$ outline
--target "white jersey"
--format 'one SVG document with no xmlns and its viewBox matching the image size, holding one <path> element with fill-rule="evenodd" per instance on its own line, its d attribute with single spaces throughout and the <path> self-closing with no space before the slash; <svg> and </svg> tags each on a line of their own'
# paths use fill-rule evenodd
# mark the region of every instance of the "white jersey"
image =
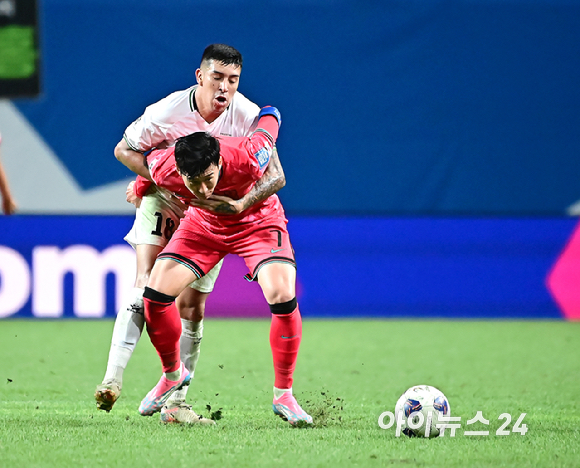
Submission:
<svg viewBox="0 0 580 468">
<path fill-rule="evenodd" d="M 178 138 L 199 131 L 203 131 L 217 137 L 222 136 L 233 136 L 237 137 L 248 136 L 254 128 L 260 108 L 237 91 L 228 107 L 213 123 L 207 123 L 198 112 L 194 97 L 198 84 L 187 89 L 175 92 L 163 99 L 147 107 L 143 115 L 129 126 L 125 131 L 124 138 L 130 148 L 135 151 L 144 152 L 154 148 L 164 148 L 173 145 Z"/>
<path fill-rule="evenodd" d="M 153 148 L 164 148 L 174 145 L 178 138 L 199 131 L 204 131 L 214 136 L 230 136 L 239 137 L 248 136 L 255 128 L 260 108 L 237 91 L 228 107 L 212 124 L 206 122 L 198 112 L 194 96 L 198 86 L 196 85 L 184 90 L 175 92 L 146 108 L 144 114 L 126 129 L 124 139 L 132 150 L 140 152 L 145 152 Z M 136 212 L 136 218 L 132 229 L 124 239 L 134 247 L 143 244 L 164 247 L 184 215 L 184 205 L 169 192 L 153 185 L 142 199 L 141 206 Z M 193 288 L 207 294 L 212 291 L 221 266 L 221 261 L 207 275 L 191 284 Z"/>
</svg>

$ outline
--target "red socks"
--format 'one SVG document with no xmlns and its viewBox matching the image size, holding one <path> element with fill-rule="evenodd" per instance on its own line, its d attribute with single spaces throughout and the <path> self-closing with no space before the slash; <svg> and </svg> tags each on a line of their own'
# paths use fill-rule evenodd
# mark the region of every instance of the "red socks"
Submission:
<svg viewBox="0 0 580 468">
<path fill-rule="evenodd" d="M 272 314 L 270 334 L 270 342 L 273 358 L 275 377 L 274 387 L 281 389 L 291 389 L 293 381 L 293 376 L 302 335 L 302 326 L 301 315 L 297 306 L 291 314 Z"/>
<path fill-rule="evenodd" d="M 169 302 L 161 302 L 150 298 L 144 293 L 145 318 L 147 329 L 150 339 L 158 354 L 162 362 L 163 373 L 172 372 L 178 370 L 180 363 L 180 352 L 179 341 L 181 333 L 181 324 L 180 315 L 173 301 Z"/>
<path fill-rule="evenodd" d="M 164 373 L 173 372 L 177 370 L 180 364 L 180 354 L 179 341 L 181 333 L 181 320 L 173 298 L 145 287 L 144 300 L 146 325 L 150 339 L 161 359 Z M 293 373 L 295 368 L 302 335 L 302 319 L 297 305 L 293 312 L 286 314 L 272 314 L 270 333 L 270 343 L 272 352 L 275 375 L 275 381 L 274 386 L 279 389 L 291 389 L 293 381 Z"/>
</svg>

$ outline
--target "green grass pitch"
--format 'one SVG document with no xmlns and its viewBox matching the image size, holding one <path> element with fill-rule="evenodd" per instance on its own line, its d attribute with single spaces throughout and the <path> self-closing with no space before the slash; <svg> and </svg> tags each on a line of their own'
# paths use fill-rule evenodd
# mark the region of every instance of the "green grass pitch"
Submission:
<svg viewBox="0 0 580 468">
<path fill-rule="evenodd" d="M 214 320 L 207 318 L 201 356 L 188 400 L 203 415 L 222 413 L 215 427 L 162 426 L 157 416 L 141 417 L 137 411 L 140 400 L 159 378 L 161 366 L 147 336 L 143 337 L 125 373 L 123 394 L 110 414 L 96 410 L 92 394 L 104 373 L 112 327 L 111 321 L 0 321 L 0 465 L 4 467 L 220 467 L 320 467 L 439 466 L 443 467 L 514 466 L 580 466 L 580 324 L 548 321 L 479 321 L 305 320 L 302 346 L 295 377 L 294 394 L 315 419 L 315 428 L 295 429 L 273 415 L 271 407 L 273 375 L 268 340 L 269 321 Z M 448 396 L 453 416 L 461 416 L 461 427 L 454 438 L 416 439 L 395 436 L 394 428 L 383 430 L 378 425 L 379 414 L 392 409 L 401 392 L 415 384 L 429 384 L 439 388 Z M 520 414 L 527 413 L 523 421 L 528 430 L 526 434 L 496 435 L 502 413 L 512 414 L 510 431 Z M 465 425 L 479 410 L 490 424 Z M 490 430 L 490 436 L 466 436 L 464 430 Z"/>
</svg>

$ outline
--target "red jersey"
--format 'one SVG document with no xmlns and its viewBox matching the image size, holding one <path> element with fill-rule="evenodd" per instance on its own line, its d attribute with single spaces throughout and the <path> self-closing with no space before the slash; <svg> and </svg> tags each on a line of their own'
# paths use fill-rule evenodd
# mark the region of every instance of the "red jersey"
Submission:
<svg viewBox="0 0 580 468">
<path fill-rule="evenodd" d="M 218 181 L 213 193 L 217 195 L 226 196 L 236 200 L 248 193 L 267 168 L 273 148 L 273 139 L 269 133 L 259 129 L 249 137 L 219 137 L 220 147 L 220 153 L 223 162 Z M 211 232 L 226 234 L 234 228 L 236 232 L 250 224 L 254 224 L 264 220 L 279 219 L 285 219 L 283 208 L 277 195 L 272 195 L 266 199 L 253 205 L 240 214 L 232 215 L 211 212 L 199 208 L 191 207 L 186 211 L 185 218 L 197 222 Z M 186 188 L 181 176 L 175 167 L 174 146 L 166 149 L 153 151 L 147 158 L 150 171 L 152 178 L 157 185 L 170 191 L 187 204 L 195 195 Z M 263 128 L 265 124 L 257 126 Z"/>
</svg>

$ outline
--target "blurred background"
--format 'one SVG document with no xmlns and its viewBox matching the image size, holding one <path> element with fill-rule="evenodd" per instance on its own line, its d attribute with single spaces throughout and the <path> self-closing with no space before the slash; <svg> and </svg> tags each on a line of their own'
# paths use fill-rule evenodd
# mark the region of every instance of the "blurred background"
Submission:
<svg viewBox="0 0 580 468">
<path fill-rule="evenodd" d="M 204 48 L 215 41 L 234 45 L 245 59 L 239 91 L 259 105 L 276 105 L 284 116 L 278 146 L 288 185 L 279 194 L 286 209 L 298 264 L 299 299 L 304 317 L 580 318 L 580 236 L 576 221 L 580 205 L 580 0 L 407 0 L 403 1 L 319 0 L 229 0 L 160 2 L 151 0 L 0 0 L 0 154 L 18 209 L 17 215 L 0 217 L 0 317 L 113 317 L 124 294 L 131 288 L 134 272 L 134 252 L 122 241 L 132 224 L 135 209 L 125 202 L 125 187 L 133 176 L 112 154 L 125 129 L 149 105 L 174 91 L 191 86 Z M 266 317 L 270 314 L 257 285 L 241 280 L 246 268 L 241 260 L 229 256 L 208 306 L 208 316 Z"/>
</svg>

